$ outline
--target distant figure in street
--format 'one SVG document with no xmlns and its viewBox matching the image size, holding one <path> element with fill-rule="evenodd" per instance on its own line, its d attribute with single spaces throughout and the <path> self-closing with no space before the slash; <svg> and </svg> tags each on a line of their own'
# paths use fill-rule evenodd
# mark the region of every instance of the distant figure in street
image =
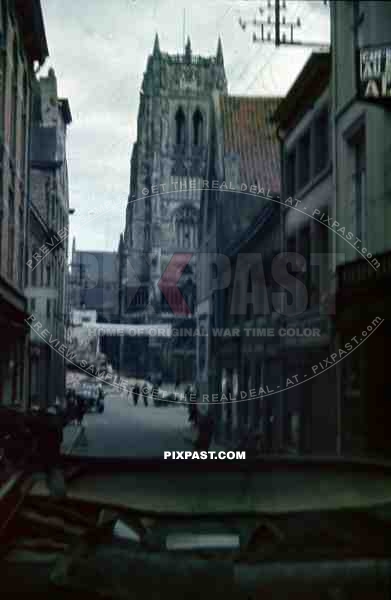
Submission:
<svg viewBox="0 0 391 600">
<path fill-rule="evenodd" d="M 198 418 L 198 407 L 196 401 L 192 401 L 195 394 L 193 394 L 192 389 L 189 384 L 186 389 L 184 394 L 185 400 L 188 404 L 188 414 L 189 412 L 188 420 L 193 426 L 197 426 Z"/>
<path fill-rule="evenodd" d="M 242 451 L 246 451 L 246 456 L 252 458 L 259 456 L 264 450 L 263 438 L 261 433 L 255 429 L 250 429 L 243 437 L 236 449 Z"/>
<path fill-rule="evenodd" d="M 214 429 L 214 420 L 210 414 L 198 414 L 198 437 L 194 444 L 194 448 L 196 451 L 209 450 L 212 441 Z"/>
<path fill-rule="evenodd" d="M 140 392 L 139 384 L 138 386 L 137 382 L 133 389 L 132 393 L 133 397 L 133 402 L 134 406 L 137 406 Z"/>
<path fill-rule="evenodd" d="M 147 384 L 145 381 L 143 388 L 142 389 L 142 393 L 145 407 L 146 406 L 148 406 L 148 401 L 149 389 Z"/>
<path fill-rule="evenodd" d="M 188 385 L 185 390 L 184 395 L 185 401 L 188 403 L 190 403 L 191 390 L 191 386 L 189 385 Z"/>
<path fill-rule="evenodd" d="M 197 403 L 190 403 L 189 406 L 189 415 L 188 420 L 194 427 L 197 426 L 198 422 L 198 410 Z"/>
<path fill-rule="evenodd" d="M 159 386 L 157 382 L 156 381 L 153 385 L 151 394 L 152 396 L 153 402 L 155 406 L 159 406 L 160 405 L 159 392 Z"/>
<path fill-rule="evenodd" d="M 74 394 L 73 389 L 67 387 L 65 396 L 66 402 L 66 418 L 67 422 L 72 423 L 74 419 Z"/>
<path fill-rule="evenodd" d="M 76 414 L 77 424 L 82 427 L 85 412 L 86 410 L 85 401 L 82 397 L 78 395 L 77 397 L 76 406 Z"/>
</svg>

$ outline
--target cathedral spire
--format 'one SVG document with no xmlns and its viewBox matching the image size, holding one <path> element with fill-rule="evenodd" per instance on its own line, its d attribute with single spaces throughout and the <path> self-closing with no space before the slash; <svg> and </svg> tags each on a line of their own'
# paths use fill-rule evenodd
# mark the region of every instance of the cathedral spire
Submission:
<svg viewBox="0 0 391 600">
<path fill-rule="evenodd" d="M 191 61 L 191 52 L 192 54 L 190 38 L 188 35 L 186 46 L 185 49 L 185 53 L 186 61 L 189 62 Z"/>
<path fill-rule="evenodd" d="M 160 56 L 160 47 L 158 34 L 156 33 L 153 50 L 153 56 Z"/>
<path fill-rule="evenodd" d="M 217 64 L 218 64 L 222 65 L 224 61 L 223 60 L 223 56 L 222 45 L 220 35 L 218 38 L 218 42 L 216 60 Z"/>
</svg>

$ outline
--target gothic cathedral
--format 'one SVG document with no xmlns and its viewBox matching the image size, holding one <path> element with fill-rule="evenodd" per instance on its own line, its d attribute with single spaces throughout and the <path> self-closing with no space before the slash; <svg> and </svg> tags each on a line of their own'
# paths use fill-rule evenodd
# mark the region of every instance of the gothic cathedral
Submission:
<svg viewBox="0 0 391 600">
<path fill-rule="evenodd" d="M 193 56 L 189 38 L 183 55 L 172 55 L 162 52 L 156 35 L 153 52 L 149 57 L 140 95 L 137 140 L 134 145 L 131 160 L 130 192 L 127 206 L 125 231 L 120 240 L 119 255 L 121 276 L 120 295 L 120 317 L 122 322 L 155 324 L 170 323 L 174 328 L 184 321 L 191 322 L 196 301 L 196 280 L 199 215 L 203 180 L 208 179 L 213 151 L 215 103 L 219 93 L 228 93 L 220 38 L 215 57 Z M 142 363 L 148 358 L 149 370 L 164 369 L 159 363 L 162 356 L 162 341 L 150 338 L 148 343 L 135 340 L 127 340 L 128 349 L 123 367 L 134 374 L 142 370 Z M 180 256 L 186 256 L 186 267 L 183 271 L 178 285 L 159 287 L 158 283 L 174 255 L 180 268 Z M 184 299 L 186 310 L 178 304 L 178 286 L 181 291 L 179 299 Z M 189 254 L 192 259 L 187 263 Z"/>
</svg>

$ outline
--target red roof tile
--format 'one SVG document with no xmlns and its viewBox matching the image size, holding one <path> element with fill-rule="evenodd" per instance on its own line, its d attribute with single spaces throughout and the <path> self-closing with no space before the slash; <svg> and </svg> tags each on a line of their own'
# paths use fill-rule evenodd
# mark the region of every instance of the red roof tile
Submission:
<svg viewBox="0 0 391 600">
<path fill-rule="evenodd" d="M 240 176 L 242 182 L 249 186 L 254 184 L 278 194 L 280 190 L 280 166 L 279 143 L 276 126 L 272 119 L 273 115 L 281 101 L 279 97 L 249 97 L 222 95 L 220 99 L 220 105 L 223 128 L 224 154 L 237 154 L 239 158 Z"/>
</svg>

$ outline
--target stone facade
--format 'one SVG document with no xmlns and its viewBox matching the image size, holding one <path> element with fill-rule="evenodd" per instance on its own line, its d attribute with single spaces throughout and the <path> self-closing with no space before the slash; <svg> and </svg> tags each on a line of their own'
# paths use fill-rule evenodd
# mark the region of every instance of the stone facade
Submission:
<svg viewBox="0 0 391 600">
<path fill-rule="evenodd" d="M 349 245 L 344 236 L 332 235 L 335 263 L 336 347 L 343 348 L 355 337 L 362 339 L 372 327 L 372 335 L 337 365 L 338 386 L 336 391 L 339 417 L 337 448 L 340 454 L 391 456 L 389 425 L 391 417 L 387 350 L 391 333 L 390 281 L 391 277 L 391 116 L 389 100 L 384 104 L 381 97 L 374 97 L 370 103 L 358 100 L 359 85 L 357 61 L 360 48 L 373 48 L 390 47 L 391 5 L 386 2 L 344 2 L 331 2 L 332 80 L 332 107 L 334 128 L 333 161 L 333 195 L 332 208 L 334 219 L 354 235 Z M 380 326 L 375 320 L 383 320 Z"/>
<path fill-rule="evenodd" d="M 294 203 L 284 210 L 284 225 L 283 245 L 285 253 L 295 253 L 299 259 L 292 269 L 298 280 L 295 293 L 295 306 L 286 310 L 280 325 L 287 332 L 306 332 L 310 335 L 285 335 L 281 342 L 281 363 L 285 388 L 287 379 L 295 377 L 300 382 L 309 377 L 309 381 L 284 392 L 281 398 L 282 410 L 280 414 L 273 412 L 280 435 L 279 442 L 272 445 L 274 449 L 280 448 L 293 453 L 335 454 L 337 441 L 337 403 L 335 394 L 329 392 L 336 389 L 336 369 L 330 369 L 314 378 L 312 367 L 317 365 L 334 351 L 334 327 L 333 318 L 325 301 L 329 293 L 333 267 L 332 242 L 333 234 L 321 218 L 331 213 L 333 189 L 332 184 L 332 159 L 331 144 L 332 136 L 330 80 L 331 76 L 331 55 L 327 52 L 314 52 L 279 107 L 276 116 L 282 131 L 282 167 L 284 174 L 283 198 L 294 198 Z"/>
<path fill-rule="evenodd" d="M 42 324 L 41 332 L 46 329 L 50 334 L 51 338 L 65 342 L 66 308 L 65 304 L 68 256 L 69 202 L 68 177 L 66 154 L 66 138 L 67 128 L 72 120 L 68 101 L 58 97 L 57 82 L 54 71 L 50 69 L 47 77 L 42 77 L 37 83 L 34 101 L 31 154 L 31 201 L 29 215 L 26 290 L 31 317 Z M 63 399 L 65 391 L 65 359 L 32 328 L 31 333 L 31 346 L 30 351 L 31 361 L 30 384 L 31 404 L 46 406 L 55 402 L 56 398 Z"/>
<path fill-rule="evenodd" d="M 33 85 L 35 80 L 34 67 L 36 63 L 42 65 L 48 54 L 40 2 L 29 0 L 23 3 L 3 0 L 0 4 L 0 316 L 0 404 L 18 404 L 25 407 L 28 399 L 28 329 L 24 322 L 27 315 L 27 302 L 24 294 L 26 251 L 26 238 L 28 222 L 29 167 L 30 117 Z"/>
</svg>

